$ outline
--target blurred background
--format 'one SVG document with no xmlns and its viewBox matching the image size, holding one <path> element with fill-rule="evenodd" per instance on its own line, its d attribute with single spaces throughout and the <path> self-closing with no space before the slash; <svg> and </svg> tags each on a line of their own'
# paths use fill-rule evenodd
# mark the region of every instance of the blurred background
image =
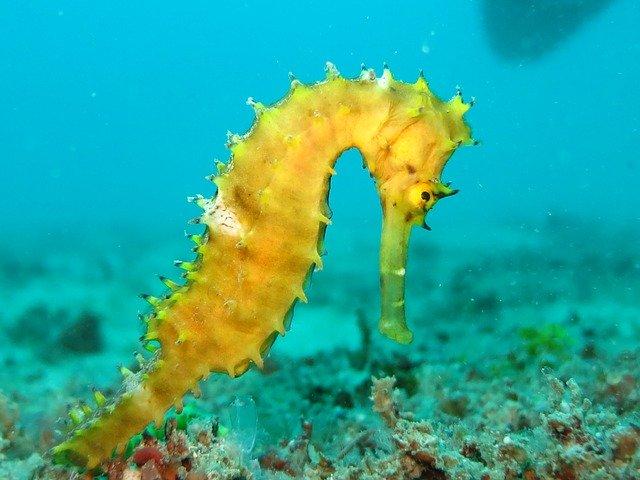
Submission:
<svg viewBox="0 0 640 480">
<path fill-rule="evenodd" d="M 640 5 L 633 0 L 496 1 L 402 2 L 285 2 L 138 2 L 4 1 L 0 6 L 0 214 L 6 231 L 28 231 L 31 237 L 71 229 L 79 243 L 104 228 L 141 227 L 179 233 L 194 210 L 183 201 L 188 194 L 212 192 L 202 178 L 213 171 L 213 158 L 227 159 L 226 130 L 242 133 L 251 125 L 253 113 L 244 103 L 248 95 L 266 103 L 279 100 L 287 90 L 290 70 L 304 83 L 322 79 L 324 62 L 333 61 L 345 76 L 357 76 L 361 62 L 378 70 L 386 60 L 399 80 L 413 81 L 421 67 L 438 96 L 449 98 L 457 85 L 479 102 L 468 117 L 482 146 L 457 152 L 443 176 L 463 192 L 455 201 L 441 202 L 430 220 L 434 227 L 476 226 L 491 234 L 491 224 L 514 218 L 530 220 L 551 215 L 583 216 L 597 228 L 610 222 L 638 224 L 640 97 L 634 93 L 640 76 Z M 368 224 L 377 237 L 377 201 L 368 176 L 362 174 L 357 152 L 348 152 L 340 165 L 331 200 L 335 214 Z"/>
<path fill-rule="evenodd" d="M 143 328 L 135 315 L 149 310 L 137 293 L 163 294 L 155 273 L 180 278 L 171 261 L 192 258 L 183 230 L 198 230 L 185 222 L 201 212 L 186 202 L 187 195 L 214 193 L 205 176 L 214 172 L 214 158 L 227 161 L 226 132 L 245 133 L 253 121 L 253 110 L 244 104 L 249 95 L 266 104 L 280 100 L 289 88 L 288 72 L 307 83 L 323 80 L 325 61 L 333 61 L 345 76 L 357 76 L 362 62 L 380 72 L 385 61 L 398 79 L 413 82 L 422 68 L 435 94 L 448 100 L 458 87 L 478 104 L 466 115 L 481 146 L 458 149 L 442 176 L 461 192 L 429 213 L 430 233 L 419 229 L 413 235 L 407 274 L 407 318 L 416 335 L 413 345 L 398 347 L 376 333 L 380 212 L 376 191 L 355 150 L 343 154 L 330 193 L 334 224 L 327 230 L 325 270 L 313 276 L 308 305 L 298 305 L 290 334 L 277 341 L 264 369 L 233 380 L 220 375 L 203 385 L 202 410 L 220 416 L 243 395 L 254 398 L 259 426 L 255 454 L 298 434 L 301 414 L 315 423 L 314 440 L 337 459 L 349 438 L 339 432 L 377 429 L 369 398 L 371 376 L 395 375 L 412 412 L 430 422 L 456 455 L 462 449 L 452 431 L 480 432 L 488 451 L 507 443 L 504 431 L 522 445 L 539 445 L 525 461 L 563 465 L 558 455 L 576 456 L 571 443 L 558 447 L 554 431 L 542 433 L 541 413 L 555 410 L 547 376 L 552 369 L 563 382 L 574 378 L 601 412 L 588 455 L 604 455 L 601 440 L 615 437 L 618 426 L 629 424 L 638 439 L 640 304 L 640 94 L 640 1 L 620 0 L 277 1 L 4 1 L 0 2 L 0 367 L 0 475 L 23 470 L 22 460 L 53 446 L 69 404 L 88 396 L 93 385 L 112 395 L 120 382 L 116 364 L 136 368 L 132 356 Z M 624 462 L 599 459 L 571 478 L 595 478 L 588 469 L 603 462 L 622 473 L 607 478 L 630 478 Z M 475 466 L 511 462 L 499 453 Z"/>
</svg>

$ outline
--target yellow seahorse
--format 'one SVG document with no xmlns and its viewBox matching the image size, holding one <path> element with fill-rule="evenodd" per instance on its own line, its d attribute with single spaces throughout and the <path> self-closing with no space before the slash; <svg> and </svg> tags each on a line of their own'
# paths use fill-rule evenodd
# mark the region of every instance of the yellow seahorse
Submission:
<svg viewBox="0 0 640 480">
<path fill-rule="evenodd" d="M 160 422 L 168 407 L 180 404 L 182 396 L 212 372 L 238 376 L 254 364 L 261 368 L 264 356 L 278 335 L 285 333 L 296 300 L 306 301 L 304 287 L 311 271 L 322 267 L 321 253 L 325 227 L 330 223 L 327 197 L 336 159 L 347 149 L 358 148 L 378 190 L 383 212 L 380 264 L 382 309 L 379 326 L 381 333 L 400 343 L 410 343 L 413 337 L 405 321 L 404 291 L 406 258 L 410 231 L 415 224 L 427 228 L 424 217 L 438 200 L 457 192 L 439 180 L 443 167 L 458 146 L 473 143 L 463 116 L 471 105 L 464 102 L 459 92 L 448 102 L 440 101 L 430 90 L 422 74 L 413 85 L 395 80 L 386 65 L 380 77 L 365 67 L 356 79 L 346 79 L 328 62 L 326 80 L 307 86 L 294 79 L 285 98 L 271 107 L 249 100 L 256 113 L 256 121 L 246 136 L 229 135 L 230 159 L 227 164 L 219 164 L 218 175 L 212 177 L 218 192 L 212 199 L 193 198 L 204 212 L 196 221 L 206 226 L 204 234 L 192 236 L 197 254 L 195 261 L 175 263 L 184 270 L 185 286 L 163 279 L 170 292 L 162 298 L 144 296 L 154 309 L 145 319 L 147 327 L 143 340 L 149 350 L 157 349 L 152 358 L 143 362 L 137 374 L 124 369 L 123 388 L 111 404 L 96 392 L 97 409 L 93 413 L 86 405 L 70 412 L 77 425 L 67 440 L 53 449 L 54 459 L 94 469 L 115 451 L 122 451 L 128 439 L 152 421 Z"/>
</svg>

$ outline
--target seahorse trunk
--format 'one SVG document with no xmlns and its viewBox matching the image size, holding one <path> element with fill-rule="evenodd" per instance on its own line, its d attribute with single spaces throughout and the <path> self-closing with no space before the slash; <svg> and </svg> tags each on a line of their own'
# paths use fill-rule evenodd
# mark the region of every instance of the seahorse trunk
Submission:
<svg viewBox="0 0 640 480">
<path fill-rule="evenodd" d="M 425 215 L 439 198 L 456 193 L 438 180 L 444 164 L 458 145 L 470 142 L 470 132 L 462 118 L 468 107 L 457 94 L 450 102 L 441 102 L 430 91 L 422 76 L 414 85 L 395 81 L 387 68 L 379 79 L 368 69 L 353 81 L 342 77 L 329 65 L 325 81 L 308 87 L 294 80 L 290 94 L 272 108 L 250 101 L 258 117 L 249 133 L 243 136 L 231 135 L 228 143 L 233 156 L 214 179 L 218 189 L 213 199 L 195 198 L 205 213 L 197 220 L 206 226 L 204 235 L 195 235 L 197 257 L 194 262 L 178 262 L 188 282 L 183 287 L 165 279 L 171 291 L 165 298 L 146 297 L 155 308 L 148 318 L 145 342 L 159 342 L 161 349 L 153 360 L 125 384 L 124 394 L 109 407 L 100 410 L 76 429 L 71 438 L 54 449 L 56 456 L 92 468 L 151 420 L 161 418 L 165 410 L 210 372 L 225 372 L 234 377 L 246 371 L 252 362 L 261 367 L 263 357 L 278 334 L 284 334 L 296 300 L 306 301 L 304 286 L 311 270 L 322 268 L 321 251 L 325 228 L 330 222 L 327 198 L 336 160 L 345 149 L 359 149 L 379 191 L 384 212 L 381 254 L 382 313 L 380 327 L 383 334 L 404 344 L 412 340 L 404 318 L 404 275 L 410 227 L 422 223 Z"/>
</svg>

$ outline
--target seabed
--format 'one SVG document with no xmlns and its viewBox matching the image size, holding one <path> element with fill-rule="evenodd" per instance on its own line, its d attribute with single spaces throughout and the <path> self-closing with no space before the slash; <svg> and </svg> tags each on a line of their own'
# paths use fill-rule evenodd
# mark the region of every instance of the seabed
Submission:
<svg viewBox="0 0 640 480">
<path fill-rule="evenodd" d="M 371 235 L 340 240 L 341 232 L 329 233 L 329 245 L 350 245 L 331 248 L 323 271 L 314 275 L 307 305 L 298 305 L 290 332 L 277 341 L 262 371 L 251 371 L 237 380 L 217 375 L 202 383 L 200 398 L 186 397 L 184 410 L 131 441 L 124 458 L 106 464 L 102 478 L 130 480 L 172 479 L 527 479 L 640 479 L 640 281 L 639 232 L 620 227 L 599 230 L 590 223 L 566 217 L 523 228 L 511 223 L 495 228 L 490 239 L 467 228 L 440 234 L 416 235 L 409 259 L 407 303 L 415 340 L 410 347 L 394 345 L 377 332 L 377 246 Z M 184 243 L 132 231 L 128 238 L 139 238 L 114 251 L 115 238 L 102 238 L 102 244 L 86 248 L 62 237 L 59 246 L 17 259 L 8 247 L 0 250 L 0 295 L 3 307 L 0 320 L 0 480 L 90 478 L 73 469 L 53 465 L 47 452 L 60 437 L 69 403 L 91 399 L 91 385 L 109 394 L 120 384 L 115 366 L 133 364 L 140 331 L 134 314 L 145 310 L 136 293 L 157 290 L 152 273 L 185 250 Z M 371 252 L 368 261 L 353 252 Z"/>
</svg>

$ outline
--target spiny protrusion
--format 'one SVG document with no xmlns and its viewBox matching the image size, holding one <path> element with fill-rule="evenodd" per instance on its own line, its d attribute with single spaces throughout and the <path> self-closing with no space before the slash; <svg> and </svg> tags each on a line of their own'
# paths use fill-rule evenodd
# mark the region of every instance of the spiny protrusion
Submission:
<svg viewBox="0 0 640 480">
<path fill-rule="evenodd" d="M 272 327 L 279 335 L 283 336 L 287 333 L 286 332 L 285 322 L 283 318 L 276 318 L 272 323 Z"/>
<path fill-rule="evenodd" d="M 322 270 L 323 268 L 323 261 L 319 253 L 318 253 L 315 249 L 310 256 L 310 260 L 315 264 L 315 269 L 318 270 Z"/>
<path fill-rule="evenodd" d="M 225 369 L 227 373 L 230 378 L 235 378 L 236 376 L 236 371 L 235 366 L 231 364 L 227 364 L 225 367 Z"/>
<path fill-rule="evenodd" d="M 126 367 L 122 365 L 121 364 L 118 368 L 118 369 L 120 373 L 125 379 L 132 378 L 134 375 L 134 373 Z"/>
<path fill-rule="evenodd" d="M 295 297 L 304 303 L 308 303 L 308 300 L 306 295 L 301 285 L 300 287 L 295 288 L 293 294 L 294 292 Z"/>
<path fill-rule="evenodd" d="M 189 203 L 193 203 L 200 207 L 201 208 L 205 209 L 204 208 L 206 204 L 206 199 L 200 194 L 195 194 L 197 195 L 187 197 L 187 202 Z"/>
<path fill-rule="evenodd" d="M 378 85 L 382 88 L 388 88 L 392 83 L 394 79 L 390 69 L 386 61 L 383 65 L 383 72 L 381 76 L 378 80 Z"/>
<path fill-rule="evenodd" d="M 361 65 L 361 71 L 359 77 L 360 81 L 368 81 L 372 82 L 376 79 L 376 75 L 374 70 L 370 68 L 367 68 L 364 63 L 362 64 Z"/>
<path fill-rule="evenodd" d="M 321 206 L 321 210 L 324 215 L 329 219 L 333 218 L 333 213 L 330 206 L 329 205 L 328 201 L 325 200 L 322 204 Z"/>
<path fill-rule="evenodd" d="M 322 213 L 318 213 L 318 221 L 326 225 L 331 225 L 332 222 L 331 222 L 330 218 L 323 214 Z"/>
<path fill-rule="evenodd" d="M 204 243 L 205 239 L 204 235 L 200 234 L 193 234 L 186 232 L 185 233 L 185 237 L 190 240 L 198 247 L 202 246 Z"/>
<path fill-rule="evenodd" d="M 425 92 L 429 92 L 429 86 L 424 75 L 424 71 L 420 68 L 418 77 L 415 83 L 415 86 L 418 91 Z"/>
<path fill-rule="evenodd" d="M 332 62 L 326 62 L 325 71 L 327 80 L 331 80 L 340 77 L 340 73 L 336 67 Z"/>
<path fill-rule="evenodd" d="M 89 405 L 83 402 L 80 402 L 79 407 L 82 411 L 85 416 L 86 417 L 90 416 L 93 412 L 93 411 Z"/>
<path fill-rule="evenodd" d="M 153 330 L 149 329 L 145 334 L 140 337 L 140 340 L 144 342 L 155 340 L 159 339 L 159 333 L 155 330 Z"/>
<path fill-rule="evenodd" d="M 218 175 L 222 175 L 228 173 L 230 166 L 230 164 L 228 164 L 216 158 L 215 160 L 214 158 L 214 163 Z"/>
<path fill-rule="evenodd" d="M 181 285 L 180 285 L 167 277 L 166 277 L 162 275 L 158 275 L 159 280 L 170 290 L 173 292 L 181 288 Z"/>
<path fill-rule="evenodd" d="M 177 260 L 174 261 L 174 266 L 186 271 L 189 272 L 196 270 L 197 266 L 198 265 L 194 262 L 189 262 Z"/>
<path fill-rule="evenodd" d="M 227 148 L 231 149 L 235 146 L 239 144 L 242 139 L 243 138 L 239 135 L 231 132 L 232 131 L 227 131 L 227 139 L 226 144 Z"/>
<path fill-rule="evenodd" d="M 253 97 L 249 97 L 246 102 L 246 104 L 252 107 L 254 111 L 257 118 L 258 118 L 266 111 L 267 107 L 263 104 L 259 102 L 256 102 Z"/>
<path fill-rule="evenodd" d="M 136 361 L 139 367 L 139 368 L 143 368 L 145 366 L 146 362 L 146 361 L 143 355 L 138 352 L 135 352 L 134 354 L 134 358 Z"/>
<path fill-rule="evenodd" d="M 459 189 L 454 189 L 450 187 L 451 183 L 447 182 L 448 183 L 437 183 L 434 194 L 438 199 L 448 197 L 457 194 L 459 191 Z"/>
<path fill-rule="evenodd" d="M 292 72 L 288 72 L 288 77 L 290 82 L 290 86 L 292 90 L 294 90 L 302 85 L 302 84 L 296 77 Z"/>
<path fill-rule="evenodd" d="M 100 391 L 96 389 L 93 389 L 93 397 L 96 404 L 98 408 L 103 408 L 106 403 L 106 398 L 104 394 Z"/>
<path fill-rule="evenodd" d="M 74 407 L 70 409 L 68 414 L 71 421 L 74 426 L 76 426 L 80 424 L 84 421 L 85 417 L 85 415 L 81 408 L 77 407 Z"/>
<path fill-rule="evenodd" d="M 187 223 L 191 225 L 197 225 L 202 223 L 202 217 L 200 216 L 196 217 L 194 217 L 188 220 Z"/>
<path fill-rule="evenodd" d="M 141 293 L 143 294 L 139 294 L 139 297 L 148 302 L 151 306 L 155 308 L 155 307 L 159 306 L 162 300 L 160 298 L 147 294 Z"/>
<path fill-rule="evenodd" d="M 462 116 L 468 111 L 471 106 L 471 104 L 464 102 L 462 95 L 460 90 L 457 90 L 454 96 L 447 104 L 453 112 L 457 113 L 458 115 Z"/>
<path fill-rule="evenodd" d="M 249 357 L 252 362 L 261 370 L 264 366 L 264 361 L 259 351 L 255 351 L 250 353 Z"/>
</svg>

